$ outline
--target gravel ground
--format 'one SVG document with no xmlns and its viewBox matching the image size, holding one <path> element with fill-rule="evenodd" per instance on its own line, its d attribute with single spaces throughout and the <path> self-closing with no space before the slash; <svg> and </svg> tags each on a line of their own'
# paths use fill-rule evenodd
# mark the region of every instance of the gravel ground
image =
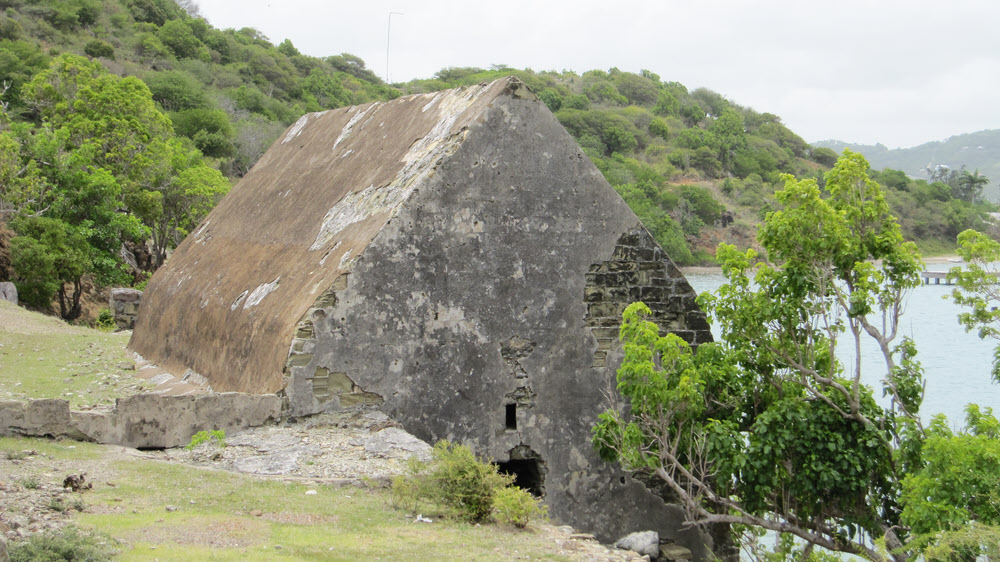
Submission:
<svg viewBox="0 0 1000 562">
<path fill-rule="evenodd" d="M 407 459 L 414 455 L 428 459 L 432 447 L 401 429 L 381 412 L 372 411 L 314 416 L 293 424 L 260 427 L 226 437 L 224 448 L 213 442 L 202 444 L 190 450 L 178 448 L 159 451 L 140 451 L 123 447 L 107 446 L 107 454 L 96 460 L 58 460 L 34 450 L 10 451 L 0 457 L 0 533 L 13 540 L 70 523 L 75 512 L 89 509 L 79 495 L 61 485 L 66 476 L 79 473 L 100 474 L 102 482 L 84 482 L 99 487 L 114 486 L 114 463 L 122 459 L 136 458 L 244 473 L 262 478 L 323 483 L 346 486 L 373 485 L 388 486 L 393 476 L 404 472 Z M 558 546 L 558 553 L 574 560 L 619 561 L 644 560 L 634 553 L 603 546 L 590 535 L 578 533 L 568 526 L 537 524 L 532 529 Z M 73 442 L 60 442 L 69 449 Z"/>
</svg>

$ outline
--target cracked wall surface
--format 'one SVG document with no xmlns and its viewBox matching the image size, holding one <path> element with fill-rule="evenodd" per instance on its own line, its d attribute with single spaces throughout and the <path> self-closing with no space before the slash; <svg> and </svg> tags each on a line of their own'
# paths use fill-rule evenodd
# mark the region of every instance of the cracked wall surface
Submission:
<svg viewBox="0 0 1000 562">
<path fill-rule="evenodd" d="M 305 115 L 289 128 L 190 237 L 183 242 L 149 282 L 130 347 L 173 373 L 193 370 L 210 380 L 214 389 L 275 393 L 281 389 L 289 341 L 301 316 L 340 275 L 351 270 L 354 261 L 415 190 L 433 174 L 438 162 L 462 144 L 467 128 L 503 90 L 524 86 L 500 81 L 488 84 Z"/>
<path fill-rule="evenodd" d="M 306 365 L 288 368 L 286 389 L 289 411 L 307 413 L 337 407 L 333 399 L 317 396 L 316 373 L 345 373 L 355 389 L 381 398 L 380 408 L 422 439 L 462 442 L 502 463 L 532 459 L 552 517 L 609 539 L 650 526 L 707 557 L 699 532 L 681 529 L 681 513 L 615 467 L 599 461 L 590 444 L 590 428 L 605 403 L 620 356 L 617 341 L 607 342 L 601 329 L 617 332 L 621 304 L 634 295 L 656 296 L 657 320 L 695 341 L 710 341 L 703 315 L 691 315 L 694 293 L 636 218 L 546 108 L 536 100 L 507 96 L 495 99 L 480 121 L 470 125 L 464 140 L 448 158 L 444 158 L 356 260 L 349 275 L 300 320 L 308 333 L 308 343 L 292 343 L 290 360 L 308 353 Z M 616 285 L 603 269 L 634 268 L 635 278 Z"/>
<path fill-rule="evenodd" d="M 650 528 L 692 550 L 700 561 L 711 558 L 704 534 L 682 527 L 682 512 L 612 465 L 600 461 L 590 444 L 590 428 L 606 404 L 622 354 L 616 338 L 621 308 L 635 296 L 650 299 L 657 323 L 695 343 L 710 340 L 703 314 L 694 306 L 694 293 L 617 194 L 545 106 L 515 79 L 316 115 L 294 125 L 150 283 L 132 345 L 151 361 L 166 357 L 206 376 L 215 388 L 281 393 L 287 414 L 297 416 L 345 408 L 378 407 L 423 440 L 461 442 L 534 480 L 553 518 L 608 539 Z"/>
</svg>

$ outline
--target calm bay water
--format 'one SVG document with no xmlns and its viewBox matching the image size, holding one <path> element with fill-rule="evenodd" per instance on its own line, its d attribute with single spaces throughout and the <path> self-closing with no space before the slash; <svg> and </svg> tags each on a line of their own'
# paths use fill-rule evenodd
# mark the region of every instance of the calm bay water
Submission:
<svg viewBox="0 0 1000 562">
<path fill-rule="evenodd" d="M 990 377 L 995 340 L 980 340 L 975 333 L 966 333 L 956 320 L 961 308 L 943 296 L 950 295 L 952 287 L 932 284 L 919 286 L 909 294 L 901 324 L 901 334 L 912 338 L 917 346 L 919 359 L 924 369 L 926 381 L 925 397 L 921 410 L 921 417 L 926 423 L 934 414 L 943 413 L 947 415 L 950 426 L 957 427 L 964 424 L 964 407 L 971 402 L 1000 411 L 1000 385 L 994 384 Z M 874 388 L 876 398 L 881 397 L 881 379 L 884 374 L 884 363 L 876 345 L 872 344 L 862 351 L 863 381 Z M 686 273 L 686 278 L 697 292 L 713 291 L 726 282 L 722 274 L 706 274 Z M 853 349 L 839 351 L 842 363 L 854 362 Z M 946 265 L 928 267 L 933 270 L 948 270 Z M 720 337 L 717 328 L 713 325 L 713 335 Z"/>
</svg>

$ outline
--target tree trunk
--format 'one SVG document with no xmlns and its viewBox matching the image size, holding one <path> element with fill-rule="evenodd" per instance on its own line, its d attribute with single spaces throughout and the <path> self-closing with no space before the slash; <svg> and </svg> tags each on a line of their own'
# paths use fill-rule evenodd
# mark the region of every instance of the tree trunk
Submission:
<svg viewBox="0 0 1000 562">
<path fill-rule="evenodd" d="M 69 322 L 78 319 L 82 313 L 81 296 L 82 298 L 82 282 L 80 278 L 73 281 L 73 292 L 71 296 L 68 296 L 66 290 L 66 283 L 62 284 L 59 289 L 59 294 L 60 314 L 63 319 Z"/>
</svg>

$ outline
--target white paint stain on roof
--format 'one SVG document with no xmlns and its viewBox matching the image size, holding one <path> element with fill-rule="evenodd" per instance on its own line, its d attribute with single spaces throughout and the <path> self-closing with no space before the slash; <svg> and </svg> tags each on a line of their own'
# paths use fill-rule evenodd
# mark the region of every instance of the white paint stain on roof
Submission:
<svg viewBox="0 0 1000 562">
<path fill-rule="evenodd" d="M 355 125 L 365 116 L 368 111 L 381 104 L 373 103 L 364 109 L 357 112 L 348 122 L 344 127 L 333 145 L 332 149 L 335 149 L 344 140 L 348 138 L 351 134 Z"/>
<path fill-rule="evenodd" d="M 297 120 L 285 135 L 281 142 L 284 144 L 298 136 L 309 120 L 310 114 L 306 114 Z"/>
<path fill-rule="evenodd" d="M 265 283 L 260 285 L 251 292 L 247 297 L 243 306 L 244 310 L 248 309 L 260 303 L 265 297 L 278 288 L 280 280 L 280 276 L 269 283 Z"/>
<path fill-rule="evenodd" d="M 347 194 L 329 209 L 321 223 L 320 230 L 310 250 L 320 250 L 347 227 L 379 213 L 394 213 L 409 196 L 415 186 L 432 174 L 437 161 L 464 138 L 465 132 L 453 136 L 451 132 L 457 120 L 489 86 L 479 85 L 459 91 L 439 92 L 424 108 L 425 112 L 436 104 L 438 119 L 427 135 L 414 142 L 402 159 L 404 165 L 389 184 L 381 186 L 371 186 Z M 334 146 L 350 135 L 351 129 L 373 105 L 363 111 L 359 111 L 346 125 Z"/>
</svg>

